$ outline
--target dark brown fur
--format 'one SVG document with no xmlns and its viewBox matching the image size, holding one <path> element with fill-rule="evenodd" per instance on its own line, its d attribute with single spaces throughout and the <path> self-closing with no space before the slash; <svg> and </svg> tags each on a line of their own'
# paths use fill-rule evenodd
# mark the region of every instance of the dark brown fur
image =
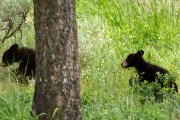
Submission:
<svg viewBox="0 0 180 120">
<path fill-rule="evenodd" d="M 146 80 L 146 81 L 150 83 L 153 82 L 155 82 L 157 79 L 159 84 L 160 82 L 161 87 L 164 87 L 164 85 L 163 81 L 158 78 L 157 73 L 159 72 L 163 77 L 165 74 L 169 74 L 169 71 L 164 68 L 158 66 L 147 62 L 143 59 L 143 56 L 144 52 L 145 51 L 141 50 L 136 53 L 131 53 L 133 54 L 128 55 L 125 61 L 123 61 L 121 65 L 126 68 L 131 67 L 135 67 L 138 73 L 139 77 L 139 82 L 142 82 Z M 174 87 L 175 91 L 178 92 L 178 87 L 176 83 L 174 81 L 170 81 L 170 88 Z"/>
<path fill-rule="evenodd" d="M 34 77 L 35 75 L 35 51 L 33 49 L 22 47 L 24 48 L 18 48 L 18 46 L 19 45 L 16 44 L 12 45 L 9 49 L 5 51 L 2 58 L 2 62 L 4 65 L 4 67 L 10 65 L 15 62 L 18 62 L 19 64 L 19 66 L 17 70 L 17 74 L 24 74 L 25 76 Z"/>
</svg>

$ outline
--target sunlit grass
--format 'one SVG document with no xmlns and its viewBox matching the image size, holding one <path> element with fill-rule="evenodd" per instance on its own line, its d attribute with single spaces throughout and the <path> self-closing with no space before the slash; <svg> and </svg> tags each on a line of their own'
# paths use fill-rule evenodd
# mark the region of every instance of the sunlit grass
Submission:
<svg viewBox="0 0 180 120">
<path fill-rule="evenodd" d="M 132 77 L 137 77 L 135 69 L 124 69 L 119 65 L 126 57 L 130 53 L 135 52 L 141 49 L 145 50 L 144 58 L 150 62 L 161 66 L 167 68 L 176 79 L 177 84 L 180 86 L 180 41 L 180 21 L 179 17 L 180 11 L 180 1 L 176 0 L 148 0 L 85 0 L 77 0 L 77 10 L 78 32 L 80 58 L 81 78 L 81 87 L 82 109 L 83 120 L 133 120 L 137 119 L 144 120 L 176 120 L 180 119 L 180 98 L 179 94 L 176 94 L 172 97 L 168 97 L 161 103 L 157 103 L 154 101 L 147 101 L 142 104 L 140 100 L 143 95 L 134 93 L 134 89 L 129 86 L 129 79 Z M 0 68 L 0 119 L 5 120 L 25 120 L 32 119 L 29 113 L 31 108 L 34 86 L 33 82 L 28 85 L 19 84 L 17 83 L 20 78 L 15 76 L 12 72 L 17 66 L 11 66 L 7 68 Z M 23 40 L 18 41 L 18 36 L 7 40 L 3 45 L 0 45 L 1 50 L 0 52 L 1 56 L 5 50 L 9 48 L 13 43 L 18 42 L 21 46 L 25 46 L 34 48 L 34 35 L 33 24 L 23 29 Z"/>
<path fill-rule="evenodd" d="M 180 99 L 178 94 L 175 95 L 175 99 L 165 99 L 163 103 L 155 103 L 149 100 L 142 105 L 135 94 L 132 91 L 128 84 L 130 77 L 138 77 L 134 69 L 125 69 L 121 68 L 120 64 L 129 53 L 142 49 L 145 51 L 145 59 L 150 62 L 166 68 L 176 77 L 178 85 L 180 85 L 179 78 L 180 73 L 179 69 L 180 65 L 179 58 L 180 52 L 179 43 L 180 35 L 179 37 L 180 27 L 179 14 L 180 10 L 178 9 L 180 4 L 179 1 L 168 2 L 167 0 L 154 1 L 152 0 L 144 2 L 133 0 L 125 0 L 121 1 L 115 0 L 114 1 L 102 0 L 94 1 L 78 1 L 79 8 L 77 8 L 78 17 L 80 49 L 81 75 L 81 91 L 83 107 L 83 118 L 88 120 L 101 119 L 115 119 L 119 120 L 130 119 L 159 119 L 157 120 L 166 119 L 179 119 L 180 115 L 179 107 L 180 105 Z"/>
</svg>

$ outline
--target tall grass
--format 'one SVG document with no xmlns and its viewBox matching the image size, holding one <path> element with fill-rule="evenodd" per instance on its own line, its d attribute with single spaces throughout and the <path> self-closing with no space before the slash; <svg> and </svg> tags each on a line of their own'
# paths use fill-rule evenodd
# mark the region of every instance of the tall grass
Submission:
<svg viewBox="0 0 180 120">
<path fill-rule="evenodd" d="M 34 90 L 32 89 L 34 88 L 33 85 L 26 86 L 18 84 L 17 84 L 14 82 L 10 81 L 7 80 L 10 80 L 13 78 L 11 78 L 5 79 L 8 81 L 3 81 L 3 84 L 1 81 L 0 98 L 0 108 L 1 106 L 0 113 L 0 119 L 3 120 L 30 120 L 31 118 L 29 112 L 30 114 L 32 99 L 32 94 Z"/>
<path fill-rule="evenodd" d="M 148 61 L 159 65 L 168 69 L 175 78 L 178 85 L 180 86 L 180 41 L 180 21 L 179 17 L 180 11 L 180 1 L 176 0 L 95 0 L 77 0 L 77 9 L 78 31 L 80 57 L 81 79 L 81 87 L 82 109 L 83 120 L 133 120 L 137 119 L 144 120 L 148 119 L 151 120 L 176 120 L 180 119 L 180 97 L 178 93 L 170 97 L 167 95 L 162 103 L 158 103 L 152 100 L 148 100 L 142 103 L 141 100 L 143 95 L 136 93 L 135 88 L 129 86 L 129 79 L 137 76 L 135 69 L 124 69 L 119 65 L 129 53 L 142 49 L 145 51 L 144 57 Z M 15 82 L 19 79 L 11 71 L 15 68 L 14 66 L 6 68 L 0 68 L 0 119 L 5 120 L 27 120 L 31 119 L 29 112 L 31 109 L 32 98 L 34 89 L 34 84 L 32 83 L 27 86 L 18 84 Z M 7 40 L 5 44 L 0 45 L 1 51 L 0 50 L 1 55 L 6 49 L 14 43 L 17 42 L 22 46 L 34 47 L 34 36 L 33 23 L 29 27 L 23 28 L 23 40 L 19 41 L 16 37 Z"/>
<path fill-rule="evenodd" d="M 129 78 L 137 76 L 135 69 L 121 69 L 120 64 L 129 53 L 142 49 L 146 52 L 144 56 L 147 61 L 157 64 L 166 68 L 176 77 L 178 85 L 180 85 L 179 69 L 180 65 L 179 58 L 180 51 L 179 44 L 180 22 L 179 18 L 180 8 L 180 2 L 178 1 L 161 0 L 157 1 L 153 0 L 148 1 L 134 0 L 115 0 L 111 1 L 105 0 L 79 0 L 77 3 L 77 13 L 78 17 L 80 49 L 81 65 L 81 91 L 83 107 L 83 118 L 88 120 L 95 119 L 111 119 L 115 120 L 134 119 L 159 119 L 157 120 L 166 119 L 180 119 L 180 113 L 179 109 L 180 99 L 177 93 L 174 98 L 165 99 L 163 103 L 155 103 L 151 101 L 147 101 L 142 105 L 140 101 L 141 95 L 134 94 L 133 90 L 128 84 Z"/>
</svg>

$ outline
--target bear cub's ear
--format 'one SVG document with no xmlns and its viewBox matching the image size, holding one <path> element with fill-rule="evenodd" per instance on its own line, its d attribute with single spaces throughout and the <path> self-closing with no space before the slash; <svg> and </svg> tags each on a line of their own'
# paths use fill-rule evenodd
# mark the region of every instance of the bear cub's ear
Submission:
<svg viewBox="0 0 180 120">
<path fill-rule="evenodd" d="M 141 56 L 145 55 L 144 54 L 144 51 L 142 50 L 140 50 L 136 53 L 139 54 Z"/>
<path fill-rule="evenodd" d="M 18 44 L 14 44 L 9 48 L 14 50 L 18 49 Z"/>
</svg>

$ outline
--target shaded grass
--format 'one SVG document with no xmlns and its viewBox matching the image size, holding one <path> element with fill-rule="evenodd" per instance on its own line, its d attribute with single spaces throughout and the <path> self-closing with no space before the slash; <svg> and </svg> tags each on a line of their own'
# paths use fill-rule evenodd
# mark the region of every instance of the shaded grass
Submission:
<svg viewBox="0 0 180 120">
<path fill-rule="evenodd" d="M 33 85 L 26 86 L 14 83 L 13 83 L 10 81 L 3 81 L 5 82 L 1 83 L 0 102 L 0 108 L 1 106 L 0 115 L 0 119 L 3 120 L 28 120 L 32 119 L 29 113 L 31 109 L 32 99 L 32 95 L 34 90 L 32 89 L 34 88 Z"/>
</svg>

